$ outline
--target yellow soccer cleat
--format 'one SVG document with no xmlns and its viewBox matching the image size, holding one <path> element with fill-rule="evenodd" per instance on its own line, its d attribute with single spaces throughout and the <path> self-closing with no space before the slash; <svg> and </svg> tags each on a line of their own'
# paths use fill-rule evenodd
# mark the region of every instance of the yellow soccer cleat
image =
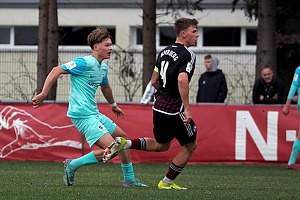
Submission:
<svg viewBox="0 0 300 200">
<path fill-rule="evenodd" d="M 171 189 L 180 190 L 186 190 L 187 188 L 179 186 L 174 183 L 168 184 L 166 184 L 162 181 L 160 181 L 158 185 L 158 189 L 163 189 L 167 190 Z"/>
<path fill-rule="evenodd" d="M 118 155 L 118 153 L 124 149 L 124 145 L 126 144 L 127 140 L 121 137 L 116 137 L 115 139 L 115 143 L 114 141 L 110 146 L 105 149 L 103 154 L 102 159 L 104 163 L 107 162 L 113 158 Z"/>
</svg>

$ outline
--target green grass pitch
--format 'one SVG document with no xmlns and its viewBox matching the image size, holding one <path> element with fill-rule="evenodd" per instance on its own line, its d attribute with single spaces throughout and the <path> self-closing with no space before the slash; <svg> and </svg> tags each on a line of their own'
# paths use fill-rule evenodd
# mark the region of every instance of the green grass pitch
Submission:
<svg viewBox="0 0 300 200">
<path fill-rule="evenodd" d="M 300 171 L 286 170 L 284 166 L 276 164 L 272 165 L 250 165 L 200 164 L 187 165 L 183 171 L 174 182 L 189 189 L 180 191 L 168 190 L 159 190 L 157 187 L 158 182 L 163 178 L 168 168 L 168 164 L 134 164 L 136 178 L 141 180 L 149 186 L 148 188 L 122 188 L 121 183 L 123 179 L 122 171 L 120 165 L 110 163 L 85 166 L 76 171 L 74 185 L 68 187 L 63 184 L 62 176 L 63 174 L 63 163 L 41 162 L 0 162 L 0 199 L 60 199 L 84 199 L 89 200 L 93 199 L 128 200 L 132 199 L 141 200 L 163 199 L 182 200 L 186 199 L 190 200 L 207 199 L 239 199 L 300 199 L 299 183 L 300 177 Z"/>
</svg>

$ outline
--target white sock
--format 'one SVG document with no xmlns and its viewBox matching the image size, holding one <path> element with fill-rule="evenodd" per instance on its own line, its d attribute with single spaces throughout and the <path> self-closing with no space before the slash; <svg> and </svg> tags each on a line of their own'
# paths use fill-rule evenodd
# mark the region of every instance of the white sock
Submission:
<svg viewBox="0 0 300 200">
<path fill-rule="evenodd" d="M 163 180 L 162 181 L 166 184 L 170 184 L 174 181 L 170 179 L 165 176 Z"/>
<path fill-rule="evenodd" d="M 124 149 L 129 149 L 130 148 L 132 144 L 131 140 L 127 140 L 127 141 L 124 146 Z"/>
</svg>

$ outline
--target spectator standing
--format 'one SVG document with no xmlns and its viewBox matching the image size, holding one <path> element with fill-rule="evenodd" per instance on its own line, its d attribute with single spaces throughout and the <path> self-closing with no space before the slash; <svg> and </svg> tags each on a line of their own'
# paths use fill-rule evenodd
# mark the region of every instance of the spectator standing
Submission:
<svg viewBox="0 0 300 200">
<path fill-rule="evenodd" d="M 261 77 L 255 81 L 253 88 L 252 98 L 254 104 L 283 104 L 284 92 L 284 85 L 282 80 L 274 76 L 272 69 L 267 65 L 261 69 Z"/>
<path fill-rule="evenodd" d="M 228 91 L 226 79 L 224 74 L 222 70 L 218 69 L 219 61 L 216 57 L 210 55 L 206 55 L 204 58 L 204 64 L 206 68 L 206 71 L 202 74 L 201 75 L 198 82 L 198 89 L 196 101 L 198 103 L 206 102 L 217 103 L 224 103 L 225 100 L 227 96 Z"/>
</svg>

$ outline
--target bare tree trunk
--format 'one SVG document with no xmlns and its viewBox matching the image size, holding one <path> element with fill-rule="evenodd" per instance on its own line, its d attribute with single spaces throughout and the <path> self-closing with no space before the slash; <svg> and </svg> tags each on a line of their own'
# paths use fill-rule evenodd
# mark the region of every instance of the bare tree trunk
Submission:
<svg viewBox="0 0 300 200">
<path fill-rule="evenodd" d="M 156 57 L 156 4 L 156 0 L 143 0 L 143 6 L 144 4 L 143 11 L 143 76 L 142 87 L 143 91 L 144 91 L 149 81 L 150 81 L 155 63 Z"/>
<path fill-rule="evenodd" d="M 36 93 L 40 93 L 42 90 L 43 84 L 47 75 L 47 41 L 48 21 L 48 10 L 49 4 L 48 0 L 40 0 L 39 3 L 39 19 L 38 40 L 38 47 L 37 68 L 37 84 Z"/>
<path fill-rule="evenodd" d="M 273 70 L 275 74 L 277 72 L 276 67 L 277 69 L 276 62 L 277 64 L 276 57 L 276 1 L 272 0 L 259 0 L 258 7 L 258 17 L 257 40 L 256 63 L 256 79 L 261 76 L 260 72 L 260 68 L 266 65 L 269 65 Z"/>
<path fill-rule="evenodd" d="M 52 68 L 57 66 L 58 64 L 58 52 L 59 38 L 58 27 L 57 8 L 57 1 L 55 0 L 49 0 L 49 7 L 48 36 L 47 56 L 47 75 L 52 69 Z M 49 92 L 47 99 L 50 100 L 55 100 L 56 96 L 57 82 L 55 82 Z"/>
</svg>

